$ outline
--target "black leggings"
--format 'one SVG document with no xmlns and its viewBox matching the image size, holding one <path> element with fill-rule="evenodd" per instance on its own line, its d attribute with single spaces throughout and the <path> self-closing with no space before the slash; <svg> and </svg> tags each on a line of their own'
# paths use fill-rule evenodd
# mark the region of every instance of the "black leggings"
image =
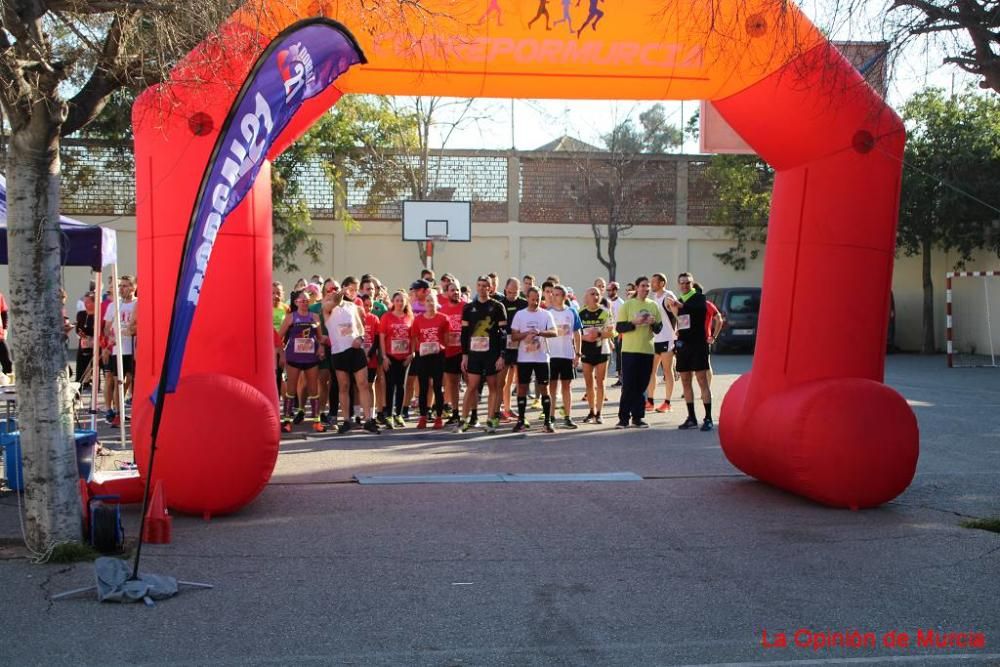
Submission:
<svg viewBox="0 0 1000 667">
<path fill-rule="evenodd" d="M 8 375 L 13 371 L 12 363 L 6 340 L 0 340 L 0 368 L 4 374 Z"/>
<path fill-rule="evenodd" d="M 415 358 L 413 362 L 414 368 L 418 378 L 418 403 L 421 417 L 428 417 L 428 380 L 432 381 L 435 400 L 435 413 L 438 418 L 442 416 L 444 401 L 443 387 L 444 353 L 439 353 Z"/>
<path fill-rule="evenodd" d="M 401 361 L 396 360 L 395 358 L 389 357 L 390 363 L 386 378 L 386 410 L 393 415 L 399 416 L 402 411 L 407 371 L 407 366 Z"/>
</svg>

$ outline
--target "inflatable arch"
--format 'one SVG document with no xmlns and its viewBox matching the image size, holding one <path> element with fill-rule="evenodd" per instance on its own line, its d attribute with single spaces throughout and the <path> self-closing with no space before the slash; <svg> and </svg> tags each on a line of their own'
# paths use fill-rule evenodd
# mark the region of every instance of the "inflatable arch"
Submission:
<svg viewBox="0 0 1000 667">
<path fill-rule="evenodd" d="M 272 160 L 345 93 L 587 99 L 707 99 L 776 171 L 757 345 L 752 369 L 729 390 L 721 410 L 720 436 L 725 455 L 739 469 L 756 478 L 827 505 L 856 508 L 880 505 L 902 492 L 913 478 L 918 452 L 917 420 L 903 398 L 882 383 L 904 134 L 900 120 L 793 4 L 777 0 L 666 1 L 590 0 L 543 17 L 538 0 L 426 0 L 401 11 L 395 2 L 252 0 L 215 36 L 198 47 L 175 69 L 170 82 L 143 93 L 134 108 L 139 267 L 143 285 L 136 396 L 148 396 L 156 386 L 165 347 L 180 253 L 199 183 L 220 128 L 251 65 L 275 35 L 300 19 L 321 15 L 336 19 L 355 35 L 369 63 L 354 66 L 323 93 L 306 102 L 267 154 Z M 271 201 L 268 164 L 219 233 L 190 334 L 178 389 L 166 402 L 156 468 L 174 510 L 207 515 L 233 512 L 254 499 L 269 479 L 277 457 L 278 431 L 270 317 Z M 138 461 L 148 459 L 152 405 L 136 400 L 134 423 Z"/>
</svg>

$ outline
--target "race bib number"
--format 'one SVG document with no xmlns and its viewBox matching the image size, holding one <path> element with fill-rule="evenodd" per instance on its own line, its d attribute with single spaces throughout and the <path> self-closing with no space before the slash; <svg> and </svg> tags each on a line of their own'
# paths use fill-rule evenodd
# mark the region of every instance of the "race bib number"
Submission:
<svg viewBox="0 0 1000 667">
<path fill-rule="evenodd" d="M 557 327 L 557 332 L 558 336 L 568 336 L 570 333 L 570 324 L 558 324 Z"/>
<path fill-rule="evenodd" d="M 372 342 L 368 338 L 364 338 L 363 341 L 362 346 L 367 356 L 370 352 L 372 347 Z"/>
<path fill-rule="evenodd" d="M 690 328 L 690 315 L 686 314 L 677 316 L 678 330 L 686 330 Z"/>
<path fill-rule="evenodd" d="M 296 354 L 311 354 L 315 353 L 315 341 L 311 338 L 295 338 L 294 340 L 293 349 Z"/>
<path fill-rule="evenodd" d="M 530 353 L 539 352 L 541 349 L 541 339 L 537 338 L 532 339 L 524 341 L 524 352 Z"/>
<path fill-rule="evenodd" d="M 393 339 L 391 342 L 391 352 L 394 354 L 408 354 L 410 351 L 410 343 L 409 339 Z"/>
<path fill-rule="evenodd" d="M 354 330 L 353 325 L 349 324 L 338 324 L 338 329 L 340 336 L 347 338 L 349 337 L 353 337 Z"/>
<path fill-rule="evenodd" d="M 596 327 L 586 327 L 583 331 L 583 335 L 587 337 L 593 337 L 594 341 L 596 341 L 600 334 L 600 328 Z"/>
<path fill-rule="evenodd" d="M 449 331 L 446 337 L 446 343 L 448 347 L 459 347 L 461 344 L 461 333 L 457 331 L 453 332 Z"/>
<path fill-rule="evenodd" d="M 490 348 L 490 344 L 489 337 L 483 336 L 471 337 L 470 350 L 474 352 L 488 352 Z"/>
<path fill-rule="evenodd" d="M 419 355 L 422 356 L 432 355 L 439 352 L 439 343 L 433 341 L 429 342 L 422 342 L 419 347 Z"/>
<path fill-rule="evenodd" d="M 92 348 L 92 340 L 88 337 L 84 337 L 80 339 L 80 343 L 79 347 L 82 349 L 88 349 Z"/>
<path fill-rule="evenodd" d="M 518 343 L 514 341 L 512 335 L 507 335 L 507 339 L 506 348 L 509 350 L 513 350 L 518 349 Z"/>
<path fill-rule="evenodd" d="M 653 316 L 647 311 L 640 311 L 639 315 L 643 324 L 650 324 L 653 320 Z"/>
</svg>

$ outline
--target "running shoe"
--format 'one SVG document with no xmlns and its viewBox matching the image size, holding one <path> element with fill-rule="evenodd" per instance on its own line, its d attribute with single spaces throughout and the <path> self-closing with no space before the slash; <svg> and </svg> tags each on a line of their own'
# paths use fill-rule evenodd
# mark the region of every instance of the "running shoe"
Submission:
<svg viewBox="0 0 1000 667">
<path fill-rule="evenodd" d="M 416 428 L 422 430 L 422 429 L 426 429 L 427 425 L 427 419 L 425 416 L 421 416 L 418 421 Z"/>
<path fill-rule="evenodd" d="M 654 401 L 651 399 L 647 399 L 646 402 L 646 406 L 645 406 L 647 411 L 652 411 L 654 408 Z"/>
<path fill-rule="evenodd" d="M 328 428 L 322 421 L 316 421 L 313 425 L 313 430 L 318 433 L 323 433 L 327 432 Z"/>
<path fill-rule="evenodd" d="M 701 431 L 705 432 L 712 431 L 714 427 L 713 421 L 710 419 L 705 419 L 700 429 Z"/>
<path fill-rule="evenodd" d="M 570 416 L 565 416 L 563 423 L 563 427 L 567 429 L 574 430 L 578 429 L 579 425 L 574 422 Z"/>
<path fill-rule="evenodd" d="M 597 413 L 594 417 L 594 422 L 592 423 L 599 424 L 603 424 L 604 422 L 601 414 Z"/>
<path fill-rule="evenodd" d="M 121 419 L 117 414 L 112 421 L 110 425 L 114 428 L 119 428 L 121 425 Z"/>
<path fill-rule="evenodd" d="M 518 433 L 523 431 L 526 429 L 526 425 L 522 420 L 518 420 L 513 427 L 512 430 L 513 433 Z"/>
<path fill-rule="evenodd" d="M 364 423 L 363 428 L 364 430 L 374 434 L 379 434 L 380 430 L 378 425 L 374 419 L 369 419 Z"/>
<path fill-rule="evenodd" d="M 504 410 L 500 417 L 501 421 L 505 423 L 511 422 L 515 420 L 515 416 L 512 412 Z"/>
<path fill-rule="evenodd" d="M 441 416 L 437 416 L 434 421 L 433 426 L 433 430 L 439 430 L 443 429 L 444 425 L 443 419 Z"/>
<path fill-rule="evenodd" d="M 682 424 L 677 427 L 681 430 L 686 430 L 700 427 L 696 419 L 689 417 Z"/>
<path fill-rule="evenodd" d="M 392 419 L 393 427 L 400 429 L 405 428 L 405 423 L 402 417 L 396 414 Z"/>
<path fill-rule="evenodd" d="M 620 379 L 615 382 L 615 383 L 610 386 L 613 388 L 617 388 L 622 386 Z"/>
<path fill-rule="evenodd" d="M 445 423 L 449 426 L 457 424 L 461 424 L 462 421 L 460 415 L 453 413 Z"/>
<path fill-rule="evenodd" d="M 593 411 L 590 411 L 583 421 L 583 423 L 588 424 L 595 423 L 595 415 Z"/>
<path fill-rule="evenodd" d="M 378 422 L 381 429 L 386 430 L 394 430 L 394 426 L 391 420 L 385 418 L 382 422 Z"/>
<path fill-rule="evenodd" d="M 486 432 L 491 434 L 496 433 L 497 429 L 499 425 L 499 419 L 495 417 L 486 421 Z"/>
<path fill-rule="evenodd" d="M 298 425 L 304 420 L 305 416 L 304 410 L 298 410 L 293 419 L 293 424 Z"/>
<path fill-rule="evenodd" d="M 536 397 L 530 405 L 529 407 L 534 410 L 542 410 L 542 403 L 540 398 Z"/>
<path fill-rule="evenodd" d="M 544 421 L 542 427 L 542 428 L 545 433 L 555 433 L 555 429 L 550 421 Z"/>
<path fill-rule="evenodd" d="M 292 421 L 284 420 L 281 425 L 281 431 L 284 433 L 291 433 L 293 426 L 291 422 Z"/>
<path fill-rule="evenodd" d="M 619 429 L 625 429 L 629 428 L 629 425 L 627 421 L 623 420 L 619 420 L 614 428 Z"/>
<path fill-rule="evenodd" d="M 409 419 L 409 408 L 407 407 L 403 407 L 401 415 L 401 419 L 405 421 Z M 398 415 L 397 418 L 399 417 Z"/>
<path fill-rule="evenodd" d="M 110 424 L 114 421 L 115 417 L 116 414 L 114 410 L 108 410 L 105 415 L 105 421 L 109 424 Z"/>
<path fill-rule="evenodd" d="M 642 419 L 637 420 L 633 420 L 632 425 L 635 428 L 646 429 L 650 428 L 650 425 Z"/>
<path fill-rule="evenodd" d="M 662 413 L 667 412 L 671 410 L 671 404 L 666 401 L 663 402 L 654 410 L 658 413 Z"/>
<path fill-rule="evenodd" d="M 352 430 L 353 424 L 349 421 L 343 421 L 337 429 L 338 434 L 343 434 L 347 433 Z"/>
<path fill-rule="evenodd" d="M 459 428 L 459 433 L 465 433 L 469 431 L 474 428 L 474 426 L 471 421 L 463 422 Z"/>
<path fill-rule="evenodd" d="M 470 428 L 477 428 L 481 425 L 480 424 L 478 417 L 470 417 L 468 424 Z"/>
</svg>

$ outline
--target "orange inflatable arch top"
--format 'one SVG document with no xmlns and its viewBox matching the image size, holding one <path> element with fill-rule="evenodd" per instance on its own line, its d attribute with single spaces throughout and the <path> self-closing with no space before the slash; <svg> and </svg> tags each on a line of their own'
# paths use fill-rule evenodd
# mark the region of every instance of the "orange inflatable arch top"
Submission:
<svg viewBox="0 0 1000 667">
<path fill-rule="evenodd" d="M 765 482 L 832 506 L 857 508 L 879 505 L 901 493 L 913 479 L 918 451 L 917 421 L 903 398 L 882 383 L 904 134 L 900 120 L 795 6 L 782 0 L 548 0 L 425 0 L 419 3 L 339 1 L 250 1 L 214 36 L 202 44 L 176 68 L 170 82 L 144 92 L 134 108 L 139 272 L 143 279 L 143 316 L 135 374 L 136 396 L 148 396 L 156 386 L 165 347 L 180 254 L 202 173 L 241 83 L 271 39 L 294 22 L 317 15 L 334 18 L 353 34 L 367 58 L 303 107 L 269 151 L 272 160 L 346 93 L 576 99 L 707 99 L 776 171 L 756 350 L 752 369 L 728 391 L 720 416 L 720 437 L 725 454 L 737 468 Z M 163 481 L 170 506 L 178 510 L 209 515 L 235 511 L 257 496 L 269 479 L 276 460 L 279 434 L 271 320 L 271 199 L 269 170 L 265 164 L 251 190 L 219 232 L 190 334 L 177 393 L 168 400 L 159 439 L 156 478 Z M 136 400 L 134 419 L 137 460 L 147 459 L 152 405 Z"/>
</svg>

